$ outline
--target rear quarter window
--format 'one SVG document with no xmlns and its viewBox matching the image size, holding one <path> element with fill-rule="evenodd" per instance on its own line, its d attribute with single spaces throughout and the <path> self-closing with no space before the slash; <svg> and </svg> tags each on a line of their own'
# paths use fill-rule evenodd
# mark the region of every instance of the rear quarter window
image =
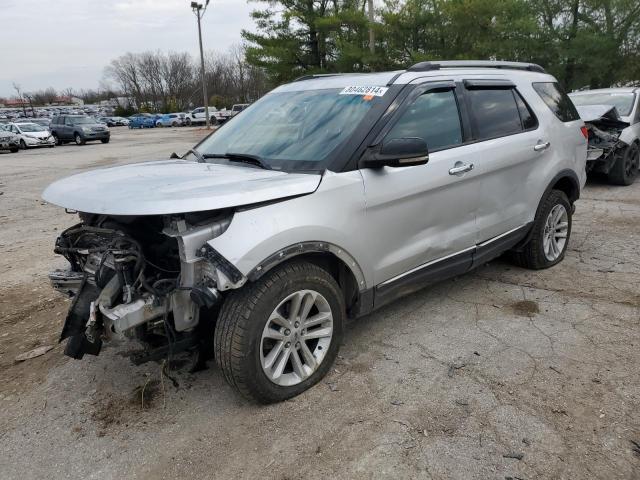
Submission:
<svg viewBox="0 0 640 480">
<path fill-rule="evenodd" d="M 557 82 L 534 82 L 532 85 L 534 89 L 559 120 L 563 122 L 569 122 L 581 119 L 573 103 Z"/>
</svg>

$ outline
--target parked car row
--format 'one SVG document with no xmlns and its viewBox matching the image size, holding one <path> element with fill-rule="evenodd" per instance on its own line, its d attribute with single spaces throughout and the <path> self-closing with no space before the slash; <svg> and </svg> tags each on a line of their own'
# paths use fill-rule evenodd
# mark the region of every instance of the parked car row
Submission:
<svg viewBox="0 0 640 480">
<path fill-rule="evenodd" d="M 99 105 L 87 105 L 77 106 L 58 106 L 14 108 L 0 108 L 0 122 L 5 121 L 21 122 L 30 121 L 34 119 L 49 119 L 57 115 L 84 115 L 101 117 L 111 115 L 114 110 L 112 107 Z"/>
</svg>

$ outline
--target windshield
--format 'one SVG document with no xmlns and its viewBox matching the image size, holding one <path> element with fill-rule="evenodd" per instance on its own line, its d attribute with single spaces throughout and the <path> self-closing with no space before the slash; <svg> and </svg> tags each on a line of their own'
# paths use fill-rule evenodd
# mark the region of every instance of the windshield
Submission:
<svg viewBox="0 0 640 480">
<path fill-rule="evenodd" d="M 198 151 L 206 157 L 210 155 L 224 155 L 230 153 L 256 156 L 273 169 L 310 170 L 319 168 L 335 149 L 350 136 L 379 97 L 365 97 L 361 95 L 340 94 L 343 89 L 325 89 L 290 92 L 278 92 L 269 94 L 254 104 L 248 107 L 228 124 L 222 127 L 197 147 Z"/>
<path fill-rule="evenodd" d="M 616 107 L 617 111 L 620 116 L 626 116 L 630 115 L 633 108 L 635 94 L 633 93 L 619 92 L 621 93 L 602 93 L 584 94 L 570 95 L 571 99 L 576 106 L 595 105 L 611 105 Z"/>
<path fill-rule="evenodd" d="M 20 124 L 18 125 L 19 129 L 23 132 L 40 132 L 48 130 L 44 127 L 40 125 L 33 123 L 29 123 L 31 124 Z"/>
</svg>

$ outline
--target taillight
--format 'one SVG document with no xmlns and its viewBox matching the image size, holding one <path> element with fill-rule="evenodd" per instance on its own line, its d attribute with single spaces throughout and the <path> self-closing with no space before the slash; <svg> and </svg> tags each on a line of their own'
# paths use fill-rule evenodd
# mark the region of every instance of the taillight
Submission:
<svg viewBox="0 0 640 480">
<path fill-rule="evenodd" d="M 584 137 L 588 140 L 588 130 L 586 126 L 582 126 L 580 129 Z"/>
</svg>

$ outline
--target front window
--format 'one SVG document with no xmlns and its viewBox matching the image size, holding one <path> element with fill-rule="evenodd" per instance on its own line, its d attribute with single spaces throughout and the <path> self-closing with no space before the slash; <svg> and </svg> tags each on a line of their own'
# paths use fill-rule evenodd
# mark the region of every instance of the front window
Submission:
<svg viewBox="0 0 640 480">
<path fill-rule="evenodd" d="M 350 137 L 372 106 L 381 101 L 381 97 L 352 94 L 341 94 L 344 89 L 324 89 L 289 92 L 278 92 L 269 94 L 248 108 L 239 116 L 221 128 L 197 147 L 198 151 L 206 157 L 215 156 L 223 156 L 230 153 L 255 156 L 273 169 L 296 170 L 315 170 L 325 167 L 331 153 Z"/>
<path fill-rule="evenodd" d="M 595 105 L 608 105 L 615 106 L 619 115 L 622 116 L 629 116 L 633 108 L 635 96 L 635 93 L 617 92 L 613 92 L 609 93 L 601 93 L 579 94 L 571 95 L 571 99 L 576 106 Z"/>
<path fill-rule="evenodd" d="M 385 138 L 385 143 L 392 139 L 412 137 L 423 138 L 430 152 L 462 144 L 462 129 L 456 99 L 453 90 L 427 92 L 421 95 L 406 111 Z"/>
</svg>

